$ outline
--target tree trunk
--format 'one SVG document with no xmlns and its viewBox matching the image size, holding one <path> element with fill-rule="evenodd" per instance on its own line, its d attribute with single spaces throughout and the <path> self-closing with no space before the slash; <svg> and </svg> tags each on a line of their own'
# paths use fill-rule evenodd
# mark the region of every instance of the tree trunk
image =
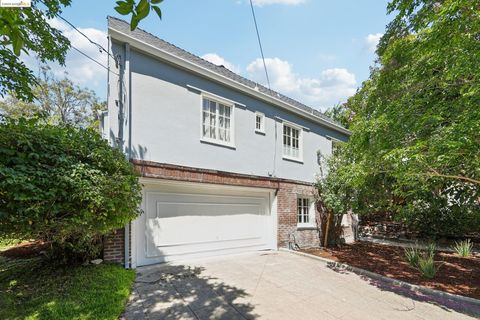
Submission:
<svg viewBox="0 0 480 320">
<path fill-rule="evenodd" d="M 333 215 L 332 211 L 329 210 L 327 218 L 325 231 L 324 240 L 324 247 L 327 248 L 328 246 L 328 239 L 329 231 L 331 223 L 331 222 Z"/>
</svg>

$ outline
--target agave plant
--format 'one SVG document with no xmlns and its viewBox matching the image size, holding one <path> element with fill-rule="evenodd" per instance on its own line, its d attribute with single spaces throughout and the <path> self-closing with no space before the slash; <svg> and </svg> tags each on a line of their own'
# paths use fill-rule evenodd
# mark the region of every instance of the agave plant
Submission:
<svg viewBox="0 0 480 320">
<path fill-rule="evenodd" d="M 472 253 L 473 249 L 473 245 L 470 239 L 468 239 L 463 241 L 457 242 L 455 242 L 455 244 L 452 248 L 459 256 L 464 257 L 468 257 L 473 254 Z"/>
<path fill-rule="evenodd" d="M 424 278 L 430 279 L 434 278 L 435 275 L 438 270 L 439 266 L 436 265 L 434 260 L 434 256 L 431 254 L 427 252 L 426 254 L 420 256 L 419 259 L 418 264 L 418 268 Z"/>
<path fill-rule="evenodd" d="M 418 247 L 411 247 L 409 248 L 405 248 L 404 250 L 404 254 L 407 261 L 411 267 L 416 268 L 418 267 L 418 265 L 420 254 Z"/>
</svg>

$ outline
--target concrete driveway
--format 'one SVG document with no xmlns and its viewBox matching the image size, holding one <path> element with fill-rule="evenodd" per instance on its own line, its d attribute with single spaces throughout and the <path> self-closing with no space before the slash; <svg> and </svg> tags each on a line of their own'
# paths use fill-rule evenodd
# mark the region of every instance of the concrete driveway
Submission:
<svg viewBox="0 0 480 320">
<path fill-rule="evenodd" d="M 332 270 L 326 264 L 319 261 L 285 252 L 257 252 L 255 253 L 220 257 L 180 264 L 166 264 L 139 268 L 135 287 L 123 318 L 128 319 L 300 319 L 431 319 L 474 319 L 455 311 L 424 301 L 425 297 L 412 297 L 407 293 L 369 280 L 352 273 L 344 273 Z"/>
</svg>

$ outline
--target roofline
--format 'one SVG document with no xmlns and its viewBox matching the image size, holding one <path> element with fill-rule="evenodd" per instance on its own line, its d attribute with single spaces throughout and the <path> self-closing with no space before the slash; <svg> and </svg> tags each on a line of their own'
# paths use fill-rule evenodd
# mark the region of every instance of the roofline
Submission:
<svg viewBox="0 0 480 320">
<path fill-rule="evenodd" d="M 229 78 L 187 60 L 165 51 L 109 26 L 108 30 L 113 39 L 129 43 L 132 46 L 146 52 L 167 62 L 174 65 L 179 66 L 184 69 L 194 72 L 212 80 L 240 91 L 267 102 L 283 108 L 291 112 L 316 122 L 322 125 L 349 136 L 350 136 L 352 132 L 340 126 L 325 120 L 311 113 L 296 107 L 279 99 L 275 98 Z"/>
</svg>

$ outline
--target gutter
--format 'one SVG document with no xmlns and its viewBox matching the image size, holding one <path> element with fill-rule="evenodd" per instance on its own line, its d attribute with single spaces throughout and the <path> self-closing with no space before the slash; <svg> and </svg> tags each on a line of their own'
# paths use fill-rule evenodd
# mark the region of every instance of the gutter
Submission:
<svg viewBox="0 0 480 320">
<path fill-rule="evenodd" d="M 313 121 L 331 129 L 349 136 L 351 135 L 351 131 L 314 115 L 314 114 L 298 108 L 279 99 L 267 95 L 244 84 L 239 83 L 231 79 L 203 67 L 195 64 L 187 60 L 160 49 L 154 46 L 113 28 L 109 27 L 108 30 L 109 34 L 116 40 L 121 42 L 125 42 L 168 63 L 196 73 L 229 87 L 235 89 L 272 104 L 283 108 L 291 112 Z"/>
</svg>

